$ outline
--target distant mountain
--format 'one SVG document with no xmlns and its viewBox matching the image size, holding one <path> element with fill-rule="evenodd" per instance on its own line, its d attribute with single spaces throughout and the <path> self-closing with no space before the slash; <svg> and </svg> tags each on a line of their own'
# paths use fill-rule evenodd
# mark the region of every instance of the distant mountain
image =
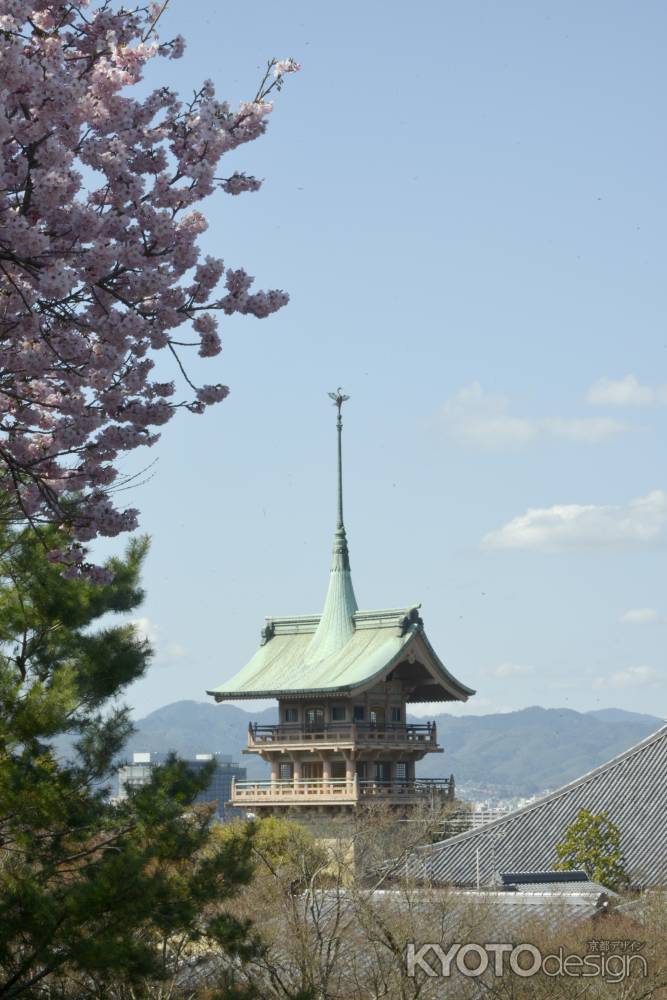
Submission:
<svg viewBox="0 0 667 1000">
<path fill-rule="evenodd" d="M 612 708 L 588 711 L 586 714 L 608 722 L 625 722 L 644 723 L 648 725 L 653 725 L 657 722 L 662 723 L 663 721 L 653 716 L 646 714 L 631 712 L 622 709 Z"/>
<path fill-rule="evenodd" d="M 183 700 L 162 707 L 135 723 L 135 732 L 128 742 L 125 753 L 128 758 L 136 751 L 164 752 L 173 750 L 183 757 L 193 757 L 197 754 L 217 752 L 230 755 L 248 770 L 248 778 L 262 778 L 268 775 L 268 766 L 254 755 L 243 756 L 242 751 L 247 745 L 248 725 L 250 721 L 268 725 L 277 722 L 277 708 L 270 708 L 263 711 L 250 713 L 230 705 Z"/>
<path fill-rule="evenodd" d="M 663 720 L 649 716 L 637 716 L 619 711 L 609 720 L 594 713 L 581 713 L 567 709 L 547 709 L 532 707 L 517 712 L 479 716 L 456 717 L 449 715 L 436 716 L 439 743 L 445 747 L 445 754 L 438 760 L 434 755 L 421 762 L 420 772 L 423 777 L 435 777 L 437 773 L 454 773 L 457 783 L 480 789 L 491 788 L 495 794 L 509 797 L 533 795 L 559 786 L 584 774 L 640 741 L 664 724 Z"/>
<path fill-rule="evenodd" d="M 511 713 L 460 717 L 444 714 L 434 716 L 438 729 L 438 741 L 445 749 L 445 754 L 427 756 L 418 766 L 418 776 L 439 777 L 454 773 L 457 784 L 473 788 L 480 794 L 486 788 L 498 796 L 508 797 L 533 795 L 559 786 L 583 774 L 640 741 L 665 723 L 660 718 L 612 709 L 581 713 L 566 709 L 531 708 Z M 247 741 L 247 730 L 250 720 L 269 725 L 277 720 L 276 707 L 251 713 L 230 705 L 180 701 L 159 709 L 136 723 L 136 731 L 126 746 L 128 757 L 134 751 L 163 751 L 173 749 L 183 756 L 216 751 L 231 755 L 247 768 L 249 778 L 267 776 L 267 766 L 254 755 L 241 755 Z"/>
</svg>

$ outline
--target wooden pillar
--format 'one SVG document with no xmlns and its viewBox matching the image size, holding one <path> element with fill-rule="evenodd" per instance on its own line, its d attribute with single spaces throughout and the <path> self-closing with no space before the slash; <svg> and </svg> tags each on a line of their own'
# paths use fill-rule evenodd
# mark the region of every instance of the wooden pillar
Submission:
<svg viewBox="0 0 667 1000">
<path fill-rule="evenodd" d="M 348 751 L 345 755 L 345 778 L 346 779 L 348 791 L 351 785 L 354 787 L 355 796 L 356 798 L 357 782 L 357 768 L 354 754 Z"/>
</svg>

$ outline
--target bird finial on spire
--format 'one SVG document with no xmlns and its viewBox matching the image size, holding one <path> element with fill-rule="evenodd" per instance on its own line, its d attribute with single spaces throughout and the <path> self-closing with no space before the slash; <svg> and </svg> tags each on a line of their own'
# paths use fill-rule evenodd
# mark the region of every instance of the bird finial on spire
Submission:
<svg viewBox="0 0 667 1000">
<path fill-rule="evenodd" d="M 342 393 L 342 387 L 338 387 L 336 392 L 329 392 L 328 395 L 333 401 L 338 410 L 338 418 L 339 426 L 342 422 L 342 416 L 341 412 L 343 403 L 351 397 Z"/>
</svg>

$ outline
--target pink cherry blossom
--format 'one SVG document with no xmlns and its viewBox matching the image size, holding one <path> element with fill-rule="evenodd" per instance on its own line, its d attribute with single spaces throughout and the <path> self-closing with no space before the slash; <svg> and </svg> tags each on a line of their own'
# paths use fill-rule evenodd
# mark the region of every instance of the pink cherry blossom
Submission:
<svg viewBox="0 0 667 1000">
<path fill-rule="evenodd" d="M 283 76 L 281 75 L 298 71 L 302 67 L 291 57 L 289 58 L 275 61 L 273 67 L 273 72 L 275 77 Z"/>
<path fill-rule="evenodd" d="M 223 181 L 221 185 L 222 189 L 228 194 L 237 195 L 247 191 L 257 191 L 261 186 L 262 182 L 254 177 L 236 172 Z"/>
<path fill-rule="evenodd" d="M 251 291 L 254 279 L 241 267 L 229 267 L 219 257 L 201 256 L 198 241 L 208 224 L 197 205 L 219 188 L 232 196 L 259 189 L 261 181 L 237 170 L 225 179 L 215 175 L 222 156 L 264 134 L 272 104 L 267 98 L 298 65 L 293 59 L 270 61 L 256 96 L 235 109 L 217 98 L 210 79 L 186 102 L 167 86 L 159 87 L 140 100 L 130 94 L 153 57 L 180 58 L 185 47 L 182 37 L 161 43 L 155 31 L 165 4 L 153 3 L 129 10 L 106 1 L 0 0 L 0 292 L 2 301 L 0 351 L 0 489 L 14 498 L 23 517 L 38 530 L 40 523 L 55 522 L 70 531 L 71 548 L 48 553 L 74 576 L 83 572 L 101 580 L 99 571 L 85 562 L 85 543 L 98 536 L 134 530 L 139 512 L 117 507 L 113 489 L 118 483 L 118 461 L 131 450 L 158 442 L 158 429 L 181 407 L 196 414 L 223 400 L 230 390 L 219 383 L 197 387 L 187 373 L 183 351 L 194 346 L 202 358 L 215 357 L 221 349 L 216 312 L 266 317 L 289 301 L 284 291 Z M 161 363 L 159 381 L 154 375 L 158 351 L 174 366 L 171 380 Z"/>
</svg>

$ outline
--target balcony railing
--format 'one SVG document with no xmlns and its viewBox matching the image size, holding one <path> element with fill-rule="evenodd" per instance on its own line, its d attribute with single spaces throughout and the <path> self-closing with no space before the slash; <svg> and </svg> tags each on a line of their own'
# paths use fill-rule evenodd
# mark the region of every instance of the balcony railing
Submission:
<svg viewBox="0 0 667 1000">
<path fill-rule="evenodd" d="M 419 724 L 381 723 L 376 724 L 361 722 L 333 722 L 320 724 L 286 723 L 271 726 L 249 723 L 248 740 L 248 748 L 261 748 L 271 745 L 301 744 L 305 743 L 346 744 L 358 745 L 363 744 L 401 745 L 408 744 L 421 744 L 433 748 L 437 747 L 437 733 L 435 721 Z"/>
<path fill-rule="evenodd" d="M 421 779 L 413 781 L 403 781 L 385 782 L 355 778 L 351 780 L 343 779 L 288 779 L 260 781 L 235 781 L 232 786 L 230 805 L 238 806 L 287 805 L 291 804 L 310 805 L 320 805 L 332 803 L 346 803 L 351 804 L 370 799 L 405 801 L 411 800 L 452 799 L 454 794 L 454 779 Z"/>
</svg>

